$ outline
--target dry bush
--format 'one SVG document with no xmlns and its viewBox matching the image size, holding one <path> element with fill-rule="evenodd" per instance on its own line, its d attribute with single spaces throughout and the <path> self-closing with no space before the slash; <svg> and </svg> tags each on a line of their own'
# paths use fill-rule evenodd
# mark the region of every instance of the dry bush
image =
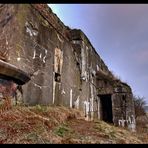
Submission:
<svg viewBox="0 0 148 148">
<path fill-rule="evenodd" d="M 133 98 L 134 102 L 135 112 L 135 118 L 139 117 L 140 116 L 145 116 L 146 114 L 145 108 L 146 102 L 144 98 L 145 97 L 134 96 Z"/>
<path fill-rule="evenodd" d="M 0 114 L 1 114 L 6 111 L 12 108 L 12 104 L 11 99 L 10 97 L 6 97 L 1 100 L 0 109 Z M 2 100 L 3 100 L 3 101 L 2 102 Z"/>
</svg>

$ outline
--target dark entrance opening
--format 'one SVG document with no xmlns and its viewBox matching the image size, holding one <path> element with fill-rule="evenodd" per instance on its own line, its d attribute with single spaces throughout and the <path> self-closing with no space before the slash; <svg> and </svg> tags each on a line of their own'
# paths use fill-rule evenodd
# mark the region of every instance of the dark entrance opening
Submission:
<svg viewBox="0 0 148 148">
<path fill-rule="evenodd" d="M 100 99 L 101 111 L 101 119 L 106 122 L 113 123 L 112 108 L 112 104 L 111 95 L 109 94 L 105 95 L 99 95 Z"/>
</svg>

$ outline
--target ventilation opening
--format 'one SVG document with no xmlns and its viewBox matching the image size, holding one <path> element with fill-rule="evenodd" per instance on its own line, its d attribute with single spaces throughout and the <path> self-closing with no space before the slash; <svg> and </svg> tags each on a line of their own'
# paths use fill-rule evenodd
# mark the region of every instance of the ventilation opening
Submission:
<svg viewBox="0 0 148 148">
<path fill-rule="evenodd" d="M 112 104 L 111 95 L 99 95 L 100 99 L 100 104 L 101 102 L 100 106 L 101 104 L 101 119 L 106 122 L 113 123 L 112 108 Z"/>
<path fill-rule="evenodd" d="M 78 62 L 75 63 L 77 64 L 75 65 L 80 66 L 80 63 Z"/>
<path fill-rule="evenodd" d="M 61 75 L 60 74 L 55 72 L 55 81 L 57 82 L 61 82 Z"/>
</svg>

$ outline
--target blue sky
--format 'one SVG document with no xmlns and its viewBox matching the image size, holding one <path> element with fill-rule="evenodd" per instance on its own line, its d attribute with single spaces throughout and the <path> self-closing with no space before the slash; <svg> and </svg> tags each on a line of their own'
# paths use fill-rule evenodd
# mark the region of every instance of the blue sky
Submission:
<svg viewBox="0 0 148 148">
<path fill-rule="evenodd" d="M 94 47 L 98 53 L 102 58 L 110 70 L 116 75 L 120 77 L 122 81 L 127 82 L 132 88 L 133 94 L 141 97 L 145 97 L 145 99 L 148 103 L 148 58 L 148 4 L 49 4 L 53 11 L 63 21 L 65 25 L 67 25 L 72 28 L 77 28 L 82 30 L 88 37 Z"/>
</svg>

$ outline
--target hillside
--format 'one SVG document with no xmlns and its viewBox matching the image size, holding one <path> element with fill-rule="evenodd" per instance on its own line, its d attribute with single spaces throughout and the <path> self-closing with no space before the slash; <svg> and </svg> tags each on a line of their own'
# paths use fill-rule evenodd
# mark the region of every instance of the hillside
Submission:
<svg viewBox="0 0 148 148">
<path fill-rule="evenodd" d="M 0 144 L 10 143 L 14 143 L 18 144 L 21 143 L 25 144 L 34 143 L 32 144 L 39 143 L 56 143 L 60 144 L 65 143 L 96 143 L 100 144 L 107 143 L 122 143 L 120 144 L 127 143 L 148 143 L 148 135 L 144 135 L 144 139 L 141 134 L 132 133 L 124 129 L 110 125 L 102 121 L 96 121 L 92 122 L 83 120 L 81 116 L 81 112 L 77 110 L 72 109 L 68 109 L 62 106 L 56 107 L 47 107 L 38 105 L 33 107 L 17 106 L 14 107 L 10 110 L 1 113 L 0 118 Z"/>
</svg>

